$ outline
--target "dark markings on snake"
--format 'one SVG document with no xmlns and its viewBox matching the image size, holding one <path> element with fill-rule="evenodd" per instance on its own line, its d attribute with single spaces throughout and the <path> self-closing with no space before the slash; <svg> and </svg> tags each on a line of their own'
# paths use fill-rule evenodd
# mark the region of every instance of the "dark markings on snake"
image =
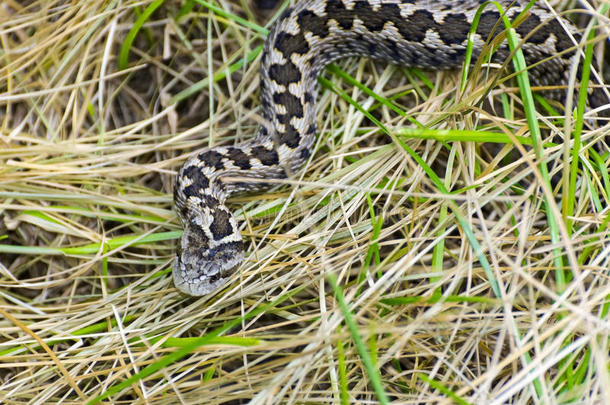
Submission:
<svg viewBox="0 0 610 405">
<path fill-rule="evenodd" d="M 234 252 L 243 249 L 243 241 L 232 241 L 230 242 L 225 242 L 217 248 L 212 251 L 220 257 L 230 255 Z M 221 277 L 225 277 L 230 274 L 230 271 L 226 269 L 221 269 L 219 273 Z"/>
<path fill-rule="evenodd" d="M 440 33 L 439 27 L 433 17 L 432 13 L 426 10 L 417 10 L 406 20 L 394 17 L 393 22 L 398 29 L 401 35 L 411 38 L 411 41 L 420 42 L 424 40 L 426 33 L 431 29 Z"/>
<path fill-rule="evenodd" d="M 223 155 L 218 152 L 214 150 L 208 150 L 197 155 L 198 159 L 207 163 L 205 164 L 213 167 L 217 170 L 221 170 L 224 166 L 223 159 Z"/>
<path fill-rule="evenodd" d="M 262 164 L 266 166 L 270 166 L 277 165 L 279 161 L 278 155 L 276 151 L 272 149 L 268 149 L 261 145 L 258 145 L 252 148 L 252 153 L 255 157 L 259 159 Z"/>
<path fill-rule="evenodd" d="M 184 195 L 187 197 L 185 198 L 191 197 L 195 197 L 199 195 L 201 190 L 203 190 L 197 185 L 190 185 L 184 188 Z"/>
<path fill-rule="evenodd" d="M 368 52 L 372 55 L 376 55 L 377 53 L 377 44 L 375 43 L 369 43 L 367 46 L 367 48 Z"/>
<path fill-rule="evenodd" d="M 311 154 L 311 151 L 308 149 L 302 149 L 301 153 L 300 154 L 300 158 L 304 161 L 308 159 Z"/>
<path fill-rule="evenodd" d="M 196 183 L 197 188 L 201 189 L 205 189 L 209 187 L 209 179 L 202 173 L 200 168 L 196 166 L 187 166 L 182 169 L 181 175 L 185 178 L 195 180 L 194 183 Z"/>
<path fill-rule="evenodd" d="M 279 19 L 284 19 L 290 16 L 294 10 L 294 8 L 292 7 L 287 7 L 282 14 Z"/>
<path fill-rule="evenodd" d="M 571 47 L 572 43 L 569 37 L 562 29 L 560 24 L 555 20 L 543 25 L 539 17 L 533 15 L 517 27 L 517 31 L 520 36 L 524 37 L 533 31 L 533 34 L 528 37 L 528 42 L 539 44 L 543 44 L 553 36 L 557 39 L 557 45 L 559 49 L 566 49 Z M 574 35 L 577 41 L 581 40 L 579 35 Z"/>
<path fill-rule="evenodd" d="M 230 222 L 231 215 L 226 211 L 224 209 L 220 209 L 215 213 L 214 218 L 210 226 L 210 230 L 214 239 L 214 240 L 218 241 L 232 234 L 233 232 L 233 228 Z"/>
<path fill-rule="evenodd" d="M 387 20 L 383 18 L 383 15 L 378 14 L 374 12 L 372 6 L 368 2 L 364 1 L 356 1 L 353 9 L 357 16 L 363 23 L 367 30 L 373 32 L 377 32 L 382 30 Z"/>
<path fill-rule="evenodd" d="M 498 12 L 492 11 L 484 11 L 481 15 L 478 25 L 476 29 L 476 33 L 482 36 L 483 40 L 488 40 L 489 35 L 494 29 L 491 40 L 502 31 L 502 26 L 499 24 L 497 24 L 500 16 Z"/>
<path fill-rule="evenodd" d="M 341 0 L 327 0 L 325 11 L 328 16 L 333 16 L 330 18 L 334 19 L 343 30 L 348 30 L 352 28 L 354 20 L 354 15 L 351 10 L 348 11 L 345 6 Z"/>
<path fill-rule="evenodd" d="M 287 86 L 291 83 L 298 83 L 301 79 L 302 73 L 294 63 L 288 60 L 285 64 L 274 64 L 270 66 L 269 71 L 269 76 L 272 77 L 275 82 L 281 85 Z"/>
<path fill-rule="evenodd" d="M 400 57 L 400 49 L 396 41 L 390 38 L 386 39 L 384 45 L 387 45 L 386 46 L 390 53 L 393 57 L 398 58 Z M 418 63 L 417 60 L 417 56 L 414 62 Z"/>
<path fill-rule="evenodd" d="M 231 146 L 228 150 L 226 157 L 227 157 L 238 167 L 243 170 L 247 170 L 251 168 L 250 160 L 249 156 L 240 149 Z"/>
<path fill-rule="evenodd" d="M 309 10 L 304 10 L 300 12 L 297 18 L 298 23 L 302 28 L 305 32 L 311 32 L 314 36 L 323 37 L 328 36 L 329 32 L 327 24 L 328 20 L 327 18 L 319 16 Z"/>
<path fill-rule="evenodd" d="M 287 91 L 280 93 L 273 93 L 273 100 L 277 105 L 281 105 L 285 107 L 286 111 L 290 112 L 294 116 L 299 118 L 303 118 L 303 109 L 301 100 L 299 98 Z"/>
<path fill-rule="evenodd" d="M 299 132 L 295 129 L 293 125 L 289 124 L 285 124 L 286 128 L 286 131 L 280 135 L 280 143 L 286 145 L 291 148 L 295 148 L 299 145 L 300 137 Z"/>
<path fill-rule="evenodd" d="M 466 16 L 462 13 L 458 14 L 451 14 L 444 17 L 443 24 L 444 29 L 439 29 L 439 35 L 442 41 L 448 44 L 461 44 L 467 36 L 470 29 Z"/>
<path fill-rule="evenodd" d="M 208 243 L 209 239 L 204 230 L 199 227 L 194 227 L 192 232 L 186 235 L 189 240 L 190 244 L 196 245 L 199 244 L 203 244 L 204 245 Z"/>
<path fill-rule="evenodd" d="M 459 48 L 455 49 L 448 53 L 447 57 L 452 61 L 450 62 L 456 63 L 464 59 L 466 49 L 465 47 L 463 48 Z"/>
<path fill-rule="evenodd" d="M 220 204 L 220 203 L 217 197 L 211 195 L 205 194 L 203 194 L 198 197 L 202 199 L 202 200 L 205 205 L 215 210 Z"/>
<path fill-rule="evenodd" d="M 283 32 L 278 34 L 275 44 L 276 48 L 282 51 L 286 58 L 290 57 L 294 53 L 301 55 L 305 54 L 310 50 L 308 43 L 301 32 L 295 35 Z"/>
</svg>

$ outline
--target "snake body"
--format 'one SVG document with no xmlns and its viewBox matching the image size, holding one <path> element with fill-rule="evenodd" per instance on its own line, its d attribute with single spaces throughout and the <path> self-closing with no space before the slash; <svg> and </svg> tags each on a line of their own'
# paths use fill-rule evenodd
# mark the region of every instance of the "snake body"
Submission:
<svg viewBox="0 0 610 405">
<path fill-rule="evenodd" d="M 315 108 L 317 77 L 325 66 L 336 59 L 349 56 L 362 56 L 407 66 L 438 70 L 460 68 L 464 60 L 469 32 L 474 15 L 484 0 L 306 0 L 287 10 L 276 22 L 266 40 L 261 63 L 261 95 L 263 124 L 253 140 L 233 146 L 219 147 L 203 150 L 186 162 L 177 175 L 174 196 L 177 212 L 184 226 L 184 232 L 178 247 L 173 272 L 175 286 L 185 293 L 197 296 L 207 294 L 222 286 L 244 259 L 244 246 L 236 220 L 223 202 L 234 192 L 259 190 L 268 186 L 259 179 L 283 179 L 298 170 L 311 154 L 316 133 Z M 526 40 L 522 47 L 528 65 L 550 58 L 532 69 L 529 76 L 535 85 L 564 84 L 574 51 L 570 50 L 579 38 L 576 28 L 566 20 L 560 19 L 541 6 L 534 5 L 515 31 Z M 498 9 L 487 7 L 481 15 L 475 35 L 473 61 L 480 54 L 486 42 L 503 29 Z M 512 21 L 523 9 L 527 2 L 500 1 Z M 494 60 L 503 62 L 509 54 L 507 46 L 501 44 L 494 54 Z M 259 182 L 227 181 L 229 177 L 253 178 Z"/>
</svg>

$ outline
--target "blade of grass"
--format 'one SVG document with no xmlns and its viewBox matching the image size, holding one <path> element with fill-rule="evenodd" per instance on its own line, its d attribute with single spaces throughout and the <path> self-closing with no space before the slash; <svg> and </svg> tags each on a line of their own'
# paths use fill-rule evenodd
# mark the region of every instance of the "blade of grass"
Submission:
<svg viewBox="0 0 610 405">
<path fill-rule="evenodd" d="M 119 70 L 124 70 L 128 65 L 129 54 L 134 41 L 146 21 L 148 21 L 151 16 L 164 2 L 164 0 L 157 0 L 147 6 L 143 12 L 138 17 L 125 38 L 120 50 L 118 64 Z"/>
<path fill-rule="evenodd" d="M 28 254 L 35 255 L 43 254 L 48 255 L 81 255 L 94 254 L 100 251 L 101 242 L 98 242 L 78 247 L 56 248 L 51 248 L 10 245 L 4 245 L 0 244 L 0 253 Z M 182 231 L 172 231 L 156 233 L 144 236 L 138 235 L 124 236 L 111 239 L 103 243 L 104 247 L 104 251 L 112 250 L 128 244 L 134 246 L 146 244 L 154 242 L 177 239 L 181 236 Z"/>
<path fill-rule="evenodd" d="M 217 14 L 221 16 L 234 21 L 240 25 L 252 31 L 256 32 L 264 37 L 268 34 L 269 30 L 253 22 L 240 17 L 227 11 L 204 0 L 195 0 L 196 2 L 212 11 Z"/>
<path fill-rule="evenodd" d="M 477 130 L 462 130 L 454 129 L 448 130 L 432 129 L 428 128 L 424 129 L 402 128 L 396 133 L 396 136 L 419 139 L 434 140 L 444 142 L 458 141 L 463 142 L 479 142 L 505 144 L 518 144 L 532 146 L 534 141 L 529 137 L 517 136 L 509 136 L 503 133 Z M 548 142 L 543 146 L 556 146 L 554 143 Z"/>
<path fill-rule="evenodd" d="M 446 395 L 458 404 L 463 405 L 469 405 L 471 404 L 459 396 L 444 385 L 437 381 L 430 378 L 424 374 L 418 372 L 417 377 L 427 383 L 432 387 L 437 390 Z"/>
<path fill-rule="evenodd" d="M 595 26 L 597 19 L 593 18 L 589 23 L 589 32 L 587 38 L 588 42 L 585 48 L 585 57 L 582 64 L 582 68 L 578 98 L 578 104 L 576 110 L 576 119 L 573 134 L 573 146 L 571 150 L 571 158 L 569 172 L 569 182 L 564 190 L 562 201 L 562 210 L 568 234 L 572 235 L 574 230 L 572 218 L 576 204 L 576 185 L 581 145 L 581 140 L 584 123 L 584 116 L 588 93 L 587 91 L 590 77 L 591 68 L 593 60 L 593 47 L 595 43 L 592 40 L 595 36 L 596 31 Z M 610 7 L 610 5 L 606 4 L 601 7 L 600 14 L 604 15 Z"/>
<path fill-rule="evenodd" d="M 382 405 L 389 404 L 389 400 L 381 382 L 381 376 L 378 369 L 375 365 L 359 333 L 358 328 L 344 297 L 341 287 L 338 285 L 336 276 L 333 274 L 328 274 L 327 278 L 333 290 L 347 326 L 361 358 L 370 381 L 375 391 L 378 400 Z"/>
<path fill-rule="evenodd" d="M 349 405 L 349 393 L 347 377 L 346 358 L 342 340 L 338 339 L 336 344 L 337 348 L 337 352 L 339 375 L 339 388 L 340 400 L 342 405 Z"/>
</svg>

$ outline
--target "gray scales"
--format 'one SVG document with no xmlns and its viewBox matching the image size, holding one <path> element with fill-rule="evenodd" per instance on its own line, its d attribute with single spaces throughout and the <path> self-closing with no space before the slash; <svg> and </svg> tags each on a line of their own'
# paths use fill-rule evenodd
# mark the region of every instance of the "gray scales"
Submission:
<svg viewBox="0 0 610 405">
<path fill-rule="evenodd" d="M 299 170 L 311 154 L 316 134 L 315 109 L 317 77 L 325 66 L 341 57 L 362 56 L 406 66 L 437 70 L 460 68 L 464 60 L 468 35 L 474 15 L 484 0 L 306 0 L 287 10 L 276 22 L 267 38 L 263 52 L 260 72 L 263 125 L 252 140 L 234 146 L 216 147 L 202 151 L 187 161 L 177 174 L 174 195 L 177 212 L 184 226 L 184 232 L 178 247 L 173 272 L 175 286 L 186 294 L 198 296 L 213 292 L 227 281 L 244 259 L 244 247 L 237 222 L 224 203 L 228 196 L 237 192 L 261 190 L 269 186 L 259 179 L 282 179 Z M 566 85 L 571 60 L 577 53 L 572 49 L 580 38 L 576 28 L 568 21 L 559 19 L 542 6 L 536 5 L 529 10 L 529 17 L 517 27 L 517 32 L 522 38 L 530 34 L 522 48 L 528 65 L 552 57 L 531 69 L 530 76 L 535 85 Z M 474 36 L 474 61 L 489 38 L 503 28 L 498 10 L 489 6 L 482 15 Z M 519 0 L 506 12 L 509 18 L 517 17 L 527 2 Z M 604 93 L 597 90 L 591 93 L 589 101 L 593 107 L 604 104 Z M 496 61 L 503 61 L 510 54 L 506 44 L 495 53 Z M 253 178 L 258 182 L 230 182 L 223 179 L 230 177 Z M 506 9 L 511 1 L 500 1 Z"/>
</svg>

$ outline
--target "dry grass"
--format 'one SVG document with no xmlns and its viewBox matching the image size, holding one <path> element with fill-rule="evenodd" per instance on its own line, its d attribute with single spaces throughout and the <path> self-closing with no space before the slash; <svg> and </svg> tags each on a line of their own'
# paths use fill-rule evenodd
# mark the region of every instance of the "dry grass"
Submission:
<svg viewBox="0 0 610 405">
<path fill-rule="evenodd" d="M 446 142 L 400 137 L 400 130 L 413 127 L 410 117 L 434 130 L 445 129 L 458 140 L 471 129 L 487 141 L 490 133 L 524 136 L 529 134 L 517 91 L 498 85 L 491 92 L 505 104 L 494 113 L 476 106 L 487 87 L 482 77 L 471 81 L 465 94 L 457 95 L 457 74 L 416 72 L 355 59 L 341 64 L 342 69 L 407 114 L 398 113 L 332 73 L 325 74 L 337 91 L 321 91 L 318 120 L 320 136 L 313 159 L 299 175 L 268 193 L 235 197 L 230 202 L 242 222 L 249 258 L 225 289 L 197 300 L 177 293 L 171 282 L 172 253 L 181 231 L 171 201 L 174 172 L 189 155 L 203 146 L 240 141 L 253 135 L 258 121 L 258 57 L 238 67 L 262 42 L 261 30 L 197 6 L 176 19 L 181 2 L 165 2 L 146 22 L 131 48 L 129 70 L 118 71 L 118 58 L 128 32 L 151 2 L 117 1 L 57 2 L 40 0 L 27 5 L 14 1 L 3 2 L 0 11 L 0 146 L 0 400 L 4 403 L 81 403 L 107 393 L 111 403 L 215 403 L 253 399 L 255 403 L 377 402 L 373 376 L 363 362 L 370 355 L 388 399 L 403 403 L 469 402 L 474 403 L 610 403 L 609 342 L 610 190 L 608 146 L 603 143 L 610 127 L 584 128 L 576 190 L 569 188 L 571 142 L 544 148 L 542 158 L 556 181 L 545 180 L 532 149 L 508 142 L 490 150 L 474 142 Z M 543 116 L 544 136 L 573 132 L 563 121 Z M 336 274 L 350 312 L 341 311 L 327 277 Z M 254 14 L 236 3 L 221 2 L 221 7 L 254 23 Z M 342 90 L 373 115 L 369 118 L 337 93 Z M 411 147 L 435 172 L 427 171 L 401 144 Z M 357 334 L 346 327 L 345 318 L 355 320 Z M 392 138 L 372 122 L 379 119 L 392 134 Z M 545 191 L 557 197 L 545 203 Z"/>
</svg>

